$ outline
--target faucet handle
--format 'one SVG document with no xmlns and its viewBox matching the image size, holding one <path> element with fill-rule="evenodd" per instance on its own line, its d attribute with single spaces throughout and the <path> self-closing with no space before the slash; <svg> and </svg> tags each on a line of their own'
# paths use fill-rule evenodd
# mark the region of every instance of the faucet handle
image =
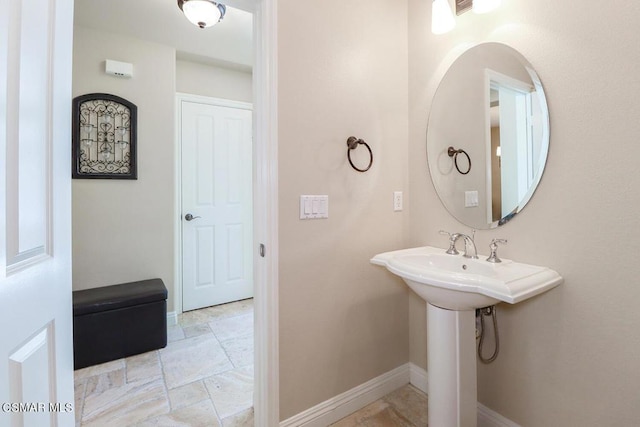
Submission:
<svg viewBox="0 0 640 427">
<path fill-rule="evenodd" d="M 446 253 L 452 255 L 458 255 L 459 253 L 456 248 L 455 245 L 456 241 L 460 234 L 456 233 L 451 233 L 444 230 L 440 230 L 439 233 L 440 234 L 449 236 L 449 243 L 450 245 Z"/>
<path fill-rule="evenodd" d="M 499 263 L 503 261 L 497 256 L 498 243 L 503 244 L 507 244 L 507 240 L 505 239 L 492 239 L 492 240 L 489 246 L 490 248 L 490 254 L 486 261 L 494 263 Z"/>
</svg>

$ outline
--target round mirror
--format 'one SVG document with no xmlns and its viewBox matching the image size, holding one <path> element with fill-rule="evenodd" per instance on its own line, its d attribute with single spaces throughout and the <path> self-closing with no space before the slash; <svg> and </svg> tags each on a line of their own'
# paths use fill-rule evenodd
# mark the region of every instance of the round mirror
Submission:
<svg viewBox="0 0 640 427">
<path fill-rule="evenodd" d="M 541 82 L 531 65 L 520 53 L 507 45 L 496 43 L 485 43 L 473 47 L 463 53 L 449 68 L 439 85 L 434 97 L 427 129 L 427 155 L 430 172 L 436 191 L 447 210 L 462 223 L 476 229 L 489 229 L 504 224 L 522 210 L 532 196 L 541 178 L 547 158 L 549 139 L 549 119 L 546 101 Z"/>
</svg>

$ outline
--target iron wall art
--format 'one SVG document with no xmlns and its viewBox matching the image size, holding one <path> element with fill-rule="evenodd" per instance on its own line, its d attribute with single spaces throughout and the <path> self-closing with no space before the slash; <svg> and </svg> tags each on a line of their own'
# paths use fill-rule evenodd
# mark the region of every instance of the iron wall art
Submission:
<svg viewBox="0 0 640 427">
<path fill-rule="evenodd" d="M 93 93 L 76 97 L 73 101 L 73 169 L 72 174 L 73 178 L 103 179 L 137 179 L 136 145 L 137 127 L 137 107 L 132 103 L 118 96 L 101 93 Z"/>
</svg>

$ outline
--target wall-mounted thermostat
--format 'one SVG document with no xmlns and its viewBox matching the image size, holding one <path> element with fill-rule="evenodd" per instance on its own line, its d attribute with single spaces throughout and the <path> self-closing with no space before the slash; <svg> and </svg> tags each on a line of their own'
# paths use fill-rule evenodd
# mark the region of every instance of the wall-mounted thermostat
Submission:
<svg viewBox="0 0 640 427">
<path fill-rule="evenodd" d="M 106 74 L 126 78 L 131 78 L 133 74 L 133 64 L 129 63 L 121 62 L 107 59 L 105 65 L 105 70 Z"/>
</svg>

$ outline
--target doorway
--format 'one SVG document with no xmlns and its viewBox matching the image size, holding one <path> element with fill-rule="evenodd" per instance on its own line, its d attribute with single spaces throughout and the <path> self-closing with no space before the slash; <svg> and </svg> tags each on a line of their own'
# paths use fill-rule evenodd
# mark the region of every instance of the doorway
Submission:
<svg viewBox="0 0 640 427">
<path fill-rule="evenodd" d="M 255 382 L 255 404 L 256 422 L 262 425 L 275 425 L 278 421 L 278 376 L 277 335 L 278 331 L 277 300 L 277 232 L 278 228 L 277 213 L 277 134 L 276 130 L 277 118 L 275 59 L 276 37 L 275 25 L 276 13 L 275 2 L 268 0 L 234 0 L 226 3 L 255 13 L 255 32 L 257 36 L 253 78 L 255 86 L 254 93 L 255 116 L 253 121 L 255 126 L 254 199 L 255 214 L 253 219 L 254 243 L 253 253 L 255 288 Z M 143 9 L 146 14 L 151 10 L 160 11 L 166 6 L 155 4 L 147 9 L 142 2 L 128 3 L 123 7 L 118 7 L 112 2 L 96 2 L 105 9 L 103 13 L 90 15 L 103 17 L 109 13 L 118 15 L 117 25 L 112 25 L 108 31 L 116 31 L 119 26 L 128 26 L 143 33 L 157 31 L 166 35 L 166 25 L 154 25 L 148 14 L 144 19 L 136 19 L 133 9 Z M 181 226 L 178 212 L 172 232 L 178 237 Z M 163 118 L 153 116 L 154 124 L 161 124 Z M 154 69 L 159 72 L 170 68 L 155 65 Z M 156 168 L 162 171 L 161 176 L 166 177 L 168 168 Z M 147 52 L 142 52 L 130 61 L 135 62 Z M 173 23 L 173 18 L 168 18 L 156 22 Z M 177 5 L 171 4 L 168 13 L 173 13 Z M 263 249 L 258 256 L 257 244 L 263 244 Z M 139 79 L 141 69 L 136 66 L 134 70 Z M 146 157 L 146 165 L 157 166 Z M 128 13 L 123 16 L 119 11 L 127 8 Z M 178 311 L 182 306 L 181 302 L 174 305 Z M 168 133 L 164 133 L 157 140 L 164 139 Z M 200 42 L 196 45 L 212 45 Z M 179 205 L 177 199 L 174 206 Z M 153 94 L 154 90 L 146 92 Z"/>
<path fill-rule="evenodd" d="M 488 131 L 487 158 L 492 172 L 488 178 L 487 194 L 488 198 L 488 218 L 496 221 L 514 214 L 522 207 L 527 198 L 527 194 L 538 168 L 537 163 L 540 156 L 540 144 L 533 142 L 541 139 L 533 136 L 540 131 L 540 127 L 533 126 L 537 119 L 534 111 L 541 111 L 538 105 L 537 97 L 532 96 L 536 89 L 531 83 L 487 69 L 485 75 L 489 101 L 486 105 L 486 116 L 489 122 Z"/>
<path fill-rule="evenodd" d="M 178 182 L 182 212 L 181 232 L 182 310 L 187 311 L 241 300 L 253 297 L 252 170 L 252 104 L 184 94 L 178 94 L 177 99 L 177 142 L 181 156 Z"/>
</svg>

